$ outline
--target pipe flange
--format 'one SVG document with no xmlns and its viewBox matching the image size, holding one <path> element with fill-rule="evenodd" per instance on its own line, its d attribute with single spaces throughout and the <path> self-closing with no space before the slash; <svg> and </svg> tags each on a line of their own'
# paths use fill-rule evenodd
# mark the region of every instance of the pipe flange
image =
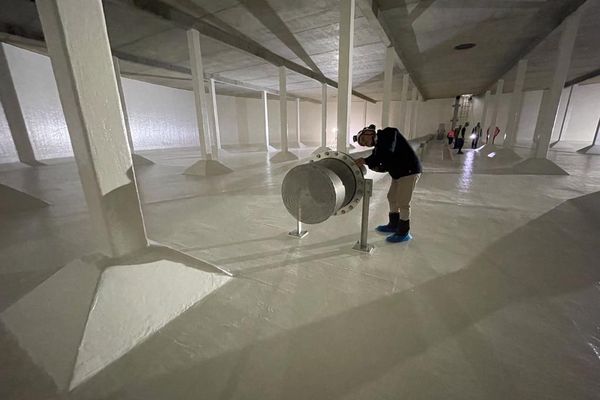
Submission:
<svg viewBox="0 0 600 400">
<path fill-rule="evenodd" d="M 356 188 L 353 195 L 345 205 L 332 215 L 343 215 L 358 207 L 360 201 L 364 195 L 364 175 L 365 171 L 359 167 L 351 156 L 345 153 L 331 150 L 318 153 L 312 156 L 310 162 L 316 162 L 327 159 L 335 159 L 344 163 L 351 171 L 354 177 L 356 185 Z"/>
</svg>

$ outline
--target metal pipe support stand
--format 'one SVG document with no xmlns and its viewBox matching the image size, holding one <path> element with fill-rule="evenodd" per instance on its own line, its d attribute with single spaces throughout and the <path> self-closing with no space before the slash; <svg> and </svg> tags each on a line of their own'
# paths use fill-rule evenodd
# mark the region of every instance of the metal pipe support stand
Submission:
<svg viewBox="0 0 600 400">
<path fill-rule="evenodd" d="M 308 235 L 308 231 L 304 230 L 303 232 L 302 228 L 302 224 L 300 220 L 297 220 L 297 225 L 296 230 L 292 231 L 287 234 L 290 236 L 292 236 L 300 239 Z"/>
<path fill-rule="evenodd" d="M 365 253 L 370 254 L 374 251 L 375 247 L 367 242 L 369 215 L 370 199 L 372 195 L 373 180 L 369 179 L 364 179 L 364 195 L 362 201 L 362 208 L 361 231 L 360 239 L 353 247 L 353 249 Z"/>
</svg>

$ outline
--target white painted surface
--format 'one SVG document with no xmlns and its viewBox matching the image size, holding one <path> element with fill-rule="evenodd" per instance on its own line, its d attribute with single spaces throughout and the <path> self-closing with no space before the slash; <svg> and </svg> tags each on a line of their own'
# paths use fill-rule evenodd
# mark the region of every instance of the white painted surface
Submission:
<svg viewBox="0 0 600 400">
<path fill-rule="evenodd" d="M 261 102 L 263 121 L 264 139 L 265 147 L 266 151 L 269 151 L 270 147 L 269 119 L 268 95 L 266 91 L 261 91 Z"/>
<path fill-rule="evenodd" d="M 209 96 L 209 117 L 211 137 L 212 150 L 213 157 L 218 158 L 219 154 L 219 150 L 222 150 L 220 137 L 219 112 L 218 107 L 216 99 L 216 92 L 215 81 L 212 77 L 208 82 Z"/>
<path fill-rule="evenodd" d="M 70 388 L 74 388 L 116 360 L 149 337 L 203 298 L 229 281 L 230 277 L 202 271 L 169 260 L 160 260 L 151 263 L 132 265 L 113 266 L 104 271 L 100 279 L 79 349 Z"/>
<path fill-rule="evenodd" d="M 198 147 L 199 143 L 194 107 L 194 101 L 192 92 L 165 87 L 129 79 L 123 79 L 123 83 L 134 145 L 137 150 L 145 150 L 161 148 L 188 147 Z"/>
<path fill-rule="evenodd" d="M 280 95 L 279 104 L 280 128 L 280 134 L 281 152 L 288 152 L 288 121 L 287 114 L 288 116 L 287 93 L 287 72 L 285 66 L 279 66 L 279 91 Z"/>
<path fill-rule="evenodd" d="M 487 143 L 491 143 L 501 139 L 500 134 L 496 139 L 492 138 L 496 127 L 499 127 L 498 119 L 498 115 L 501 114 L 500 109 L 503 105 L 502 98 L 504 98 L 503 91 L 504 84 L 504 80 L 500 79 L 497 83 L 494 97 L 492 101 L 491 108 L 491 114 L 490 121 L 487 127 L 484 127 L 483 137 L 485 138 L 487 134 Z"/>
<path fill-rule="evenodd" d="M 401 92 L 400 99 L 397 106 L 398 117 L 397 122 L 398 120 L 398 129 L 401 131 L 406 132 L 407 130 L 406 124 L 407 118 L 406 119 L 407 109 L 407 101 L 406 101 L 408 93 L 409 83 L 409 73 L 405 73 L 403 76 Z"/>
<path fill-rule="evenodd" d="M 187 32 L 187 36 L 190 64 L 192 72 L 192 83 L 194 95 L 195 112 L 199 138 L 201 158 L 212 159 L 210 131 L 208 119 L 208 108 L 206 92 L 204 81 L 204 72 L 202 58 L 202 53 L 200 43 L 200 35 L 198 31 L 190 28 Z"/>
<path fill-rule="evenodd" d="M 57 386 L 63 390 L 68 388 L 77 355 L 77 350 L 82 337 L 88 313 L 93 303 L 94 293 L 101 271 L 95 264 L 77 260 L 70 263 L 49 278 L 0 314 L 0 319 L 35 363 L 51 376 Z"/>
<path fill-rule="evenodd" d="M 150 234 L 155 238 L 244 275 L 215 290 L 198 305 L 190 308 L 79 386 L 69 397 L 80 399 L 259 399 L 263 400 L 416 398 L 421 399 L 596 399 L 599 374 L 597 332 L 600 323 L 599 272 L 597 265 L 600 171 L 600 157 L 550 151 L 552 159 L 572 174 L 559 177 L 479 173 L 478 161 L 471 151 L 453 161 L 441 159 L 441 147 L 433 144 L 424 159 L 426 170 L 416 187 L 412 210 L 414 241 L 400 245 L 388 245 L 373 231 L 368 236 L 378 249 L 370 258 L 351 251 L 361 229 L 357 211 L 311 228 L 310 235 L 300 242 L 285 236 L 295 223 L 281 205 L 280 185 L 287 168 L 268 164 L 265 152 L 224 153 L 224 161 L 237 171 L 217 180 L 183 178 L 175 165 L 185 166 L 198 152 L 192 149 L 163 150 L 152 153 L 157 165 L 140 174 Z M 82 195 L 77 190 L 76 168 L 72 161 L 37 169 L 1 173 L 1 180 L 28 183 L 56 203 L 54 212 L 13 215 L 0 225 L 0 243 L 2 247 L 0 307 L 9 307 L 36 287 L 66 254 L 60 249 L 86 253 L 89 239 Z M 0 331 L 3 376 L 10 393 L 27 393 L 31 399 L 56 398 L 56 390 L 42 369 L 35 365 L 8 331 Z M 371 228 L 387 220 L 387 191 L 390 178 L 380 173 L 372 197 Z M 305 158 L 312 149 L 297 152 Z M 115 306 L 114 313 L 128 312 Z"/>
<path fill-rule="evenodd" d="M 30 134 L 31 140 L 38 158 L 43 159 L 68 156 L 73 155 L 67 127 L 60 102 L 51 64 L 48 57 L 14 47 L 9 45 L 5 45 L 8 62 L 14 74 L 15 85 Z"/>
<path fill-rule="evenodd" d="M 124 78 L 122 80 L 134 145 L 137 150 L 146 150 L 162 148 L 195 147 L 199 145 L 194 114 L 194 100 L 191 92 L 160 86 Z M 70 142 L 49 61 L 47 57 L 11 46 L 6 46 L 10 65 L 16 70 L 15 79 L 19 96 L 23 99 L 24 115 L 32 133 L 32 142 L 40 159 L 72 156 Z M 260 145 L 264 143 L 261 100 L 217 95 L 223 144 L 231 146 L 246 145 Z M 562 140 L 571 141 L 591 141 L 596 124 L 594 107 L 600 105 L 600 84 L 587 84 L 574 91 L 572 121 L 564 132 Z M 449 126 L 452 99 L 430 99 L 421 104 L 418 118 L 419 134 L 434 133 L 440 122 Z M 321 123 L 320 104 L 302 102 L 302 140 L 315 145 L 320 141 Z M 526 92 L 519 121 L 525 124 L 519 128 L 519 144 L 530 144 L 533 135 L 531 131 L 537 111 L 540 92 Z M 16 155 L 4 116 L 0 112 L 0 162 L 16 161 Z M 280 144 L 279 108 L 277 100 L 269 100 L 269 123 L 271 144 Z M 335 101 L 329 101 L 327 123 L 328 145 L 334 145 L 333 130 L 336 126 L 337 113 Z M 369 103 L 367 114 L 369 122 L 381 127 L 381 116 L 382 102 L 375 104 Z M 403 127 L 399 113 L 400 101 L 391 101 L 390 126 Z M 503 109 L 508 109 L 508 98 L 506 94 L 502 97 L 498 125 L 505 132 Z M 481 99 L 475 96 L 473 107 L 473 120 L 481 121 Z M 351 111 L 351 121 L 357 121 L 361 110 L 354 107 Z M 288 101 L 288 114 L 294 111 L 293 101 Z M 351 133 L 359 126 L 351 122 Z M 555 124 L 553 138 L 557 138 L 558 132 Z M 564 111 L 563 101 L 557 115 Z M 566 97 L 566 89 L 561 99 Z"/>
<path fill-rule="evenodd" d="M 391 46 L 387 46 L 385 55 L 384 74 L 384 81 L 382 111 L 382 115 L 381 117 L 383 126 L 388 126 L 390 119 L 390 108 L 392 88 L 393 78 L 393 73 L 395 57 L 395 49 Z"/>
<path fill-rule="evenodd" d="M 12 138 L 10 134 L 8 123 L 5 117 L 3 108 L 0 103 L 0 163 L 5 163 L 14 162 L 18 160 L 17 154 Z"/>
<path fill-rule="evenodd" d="M 510 101 L 510 104 L 507 119 L 508 120 L 505 135 L 505 145 L 509 146 L 513 146 L 517 140 L 518 124 L 522 107 L 523 91 L 527 68 L 527 60 L 524 59 L 519 61 L 517 68 L 517 75 Z"/>
<path fill-rule="evenodd" d="M 83 6 L 75 0 L 48 0 L 38 4 L 38 10 L 60 97 L 68 126 L 79 174 L 92 222 L 96 232 L 98 250 L 112 256 L 121 256 L 147 247 L 147 239 L 135 177 L 133 173 L 131 153 L 127 142 L 125 124 L 119 96 L 101 1 L 91 0 Z"/>
<path fill-rule="evenodd" d="M 338 84 L 337 121 L 337 130 L 336 150 L 343 152 L 347 152 L 350 133 L 350 129 L 352 94 L 353 54 L 354 48 L 355 0 L 341 0 L 339 4 L 340 15 L 339 30 Z"/>
<path fill-rule="evenodd" d="M 320 143 L 321 147 L 327 147 L 327 117 L 328 119 L 327 94 L 328 88 L 326 83 L 322 83 L 321 104 L 321 141 Z"/>
<path fill-rule="evenodd" d="M 561 97 L 566 79 L 570 68 L 572 55 L 583 8 L 581 7 L 567 17 L 562 24 L 562 30 L 559 42 L 559 46 L 554 65 L 554 70 L 552 82 L 549 91 L 544 93 L 537 121 L 534 137 L 538 138 L 535 158 L 546 158 L 555 123 Z"/>
</svg>

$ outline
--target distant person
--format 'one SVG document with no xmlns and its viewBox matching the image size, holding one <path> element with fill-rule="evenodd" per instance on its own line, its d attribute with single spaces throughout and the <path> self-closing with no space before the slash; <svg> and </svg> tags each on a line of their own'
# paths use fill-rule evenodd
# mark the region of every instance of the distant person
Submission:
<svg viewBox="0 0 600 400">
<path fill-rule="evenodd" d="M 500 131 L 499 127 L 496 126 L 494 130 L 494 132 L 492 140 L 492 144 L 494 143 L 497 136 L 499 135 Z"/>
<path fill-rule="evenodd" d="M 473 129 L 471 134 L 471 138 L 472 142 L 471 143 L 471 147 L 472 149 L 476 149 L 478 144 L 478 142 L 482 134 L 482 130 L 479 121 L 476 126 Z"/>
<path fill-rule="evenodd" d="M 410 205 L 414 189 L 422 171 L 421 162 L 412 147 L 398 129 L 390 127 L 377 131 L 373 124 L 363 129 L 353 139 L 362 146 L 375 148 L 369 157 L 356 159 L 356 164 L 360 166 L 367 165 L 371 170 L 379 172 L 388 172 L 392 178 L 392 181 L 387 196 L 389 204 L 389 224 L 377 226 L 376 230 L 381 233 L 393 233 L 385 239 L 394 244 L 412 239 L 410 232 Z"/>
<path fill-rule="evenodd" d="M 457 138 L 457 146 L 458 150 L 457 154 L 463 154 L 462 149 L 464 145 L 464 139 L 466 132 L 468 125 L 469 127 L 469 122 L 466 122 L 464 126 L 462 128 L 460 132 L 460 136 L 461 137 Z"/>
<path fill-rule="evenodd" d="M 454 129 L 452 129 L 448 132 L 447 136 L 448 140 L 448 145 L 452 145 L 455 136 L 455 132 Z"/>
<path fill-rule="evenodd" d="M 458 139 L 460 135 L 462 129 L 462 125 L 458 125 L 460 126 L 455 130 L 455 137 L 453 149 L 457 149 L 458 147 Z"/>
</svg>

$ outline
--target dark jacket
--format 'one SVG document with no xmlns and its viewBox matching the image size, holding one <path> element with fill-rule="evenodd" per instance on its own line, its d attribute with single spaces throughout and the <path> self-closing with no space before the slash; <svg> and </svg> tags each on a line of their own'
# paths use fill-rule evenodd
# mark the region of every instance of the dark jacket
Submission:
<svg viewBox="0 0 600 400">
<path fill-rule="evenodd" d="M 395 128 L 390 127 L 377 131 L 377 139 L 372 154 L 365 159 L 366 164 L 373 170 L 383 172 L 388 172 L 394 180 L 404 176 L 417 174 L 422 172 L 422 167 L 419 159 L 412 147 L 400 132 Z"/>
</svg>

